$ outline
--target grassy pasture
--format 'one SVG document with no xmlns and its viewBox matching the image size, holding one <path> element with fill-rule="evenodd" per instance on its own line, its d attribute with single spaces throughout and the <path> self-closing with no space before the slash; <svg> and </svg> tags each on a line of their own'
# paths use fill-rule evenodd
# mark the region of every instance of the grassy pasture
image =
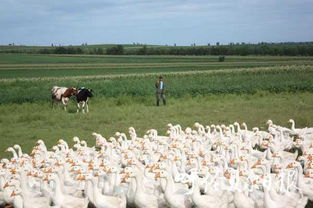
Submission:
<svg viewBox="0 0 313 208">
<path fill-rule="evenodd" d="M 74 135 L 87 140 L 91 144 L 95 143 L 90 134 L 96 131 L 106 137 L 112 136 L 116 131 L 127 132 L 128 127 L 134 126 L 141 137 L 147 129 L 156 128 L 164 135 L 165 125 L 170 122 L 190 126 L 196 121 L 206 124 L 217 123 L 247 122 L 249 127 L 258 126 L 263 126 L 267 119 L 272 119 L 278 124 L 286 126 L 289 118 L 294 118 L 300 127 L 312 126 L 313 100 L 313 57 L 236 56 L 226 57 L 225 62 L 218 62 L 216 56 L 107 56 L 85 55 L 45 55 L 23 54 L 0 54 L 0 151 L 16 143 L 20 144 L 28 152 L 37 139 L 44 139 L 50 147 L 60 138 L 70 141 Z M 90 113 L 86 115 L 76 114 L 74 100 L 70 104 L 68 113 L 58 108 L 51 110 L 50 101 L 50 90 L 53 85 L 66 86 L 83 86 L 93 88 L 96 96 L 90 102 Z M 158 108 L 154 106 L 154 82 L 160 74 L 164 75 L 167 87 L 168 106 L 162 106 Z M 0 153 L 0 157 L 9 156 L 4 153 Z"/>
<path fill-rule="evenodd" d="M 296 125 L 301 127 L 313 125 L 312 115 L 313 113 L 313 94 L 308 92 L 302 93 L 282 93 L 276 94 L 265 92 L 260 92 L 253 95 L 244 94 L 240 95 L 229 94 L 219 95 L 193 96 L 185 96 L 178 98 L 169 97 L 167 106 L 154 107 L 154 96 L 137 97 L 121 96 L 114 98 L 95 98 L 90 101 L 90 114 L 75 114 L 75 103 L 71 100 L 68 113 L 59 108 L 52 109 L 47 102 L 40 101 L 35 103 L 13 104 L 8 104 L 0 105 L 0 133 L 1 137 L 0 150 L 0 157 L 11 156 L 3 152 L 7 147 L 18 143 L 28 153 L 38 139 L 43 139 L 49 147 L 56 144 L 57 140 L 61 138 L 71 143 L 72 137 L 76 136 L 87 141 L 90 145 L 94 145 L 94 139 L 91 135 L 92 132 L 101 133 L 104 137 L 108 138 L 118 131 L 127 133 L 130 126 L 133 126 L 137 130 L 138 136 L 142 136 L 148 129 L 155 128 L 164 136 L 167 122 L 178 123 L 184 126 L 182 127 L 191 126 L 197 121 L 204 124 L 221 123 L 228 124 L 237 121 L 247 123 L 249 128 L 256 126 L 262 127 L 264 131 L 266 119 L 271 119 L 276 123 L 281 125 L 288 126 L 287 120 L 293 117 L 296 121 Z"/>
<path fill-rule="evenodd" d="M 167 95 L 173 97 L 181 97 L 187 95 L 226 94 L 233 93 L 240 94 L 245 93 L 252 94 L 264 90 L 276 93 L 281 92 L 313 91 L 313 66 L 282 66 L 280 67 L 261 67 L 250 69 L 251 68 L 198 71 L 184 72 L 175 72 L 161 73 L 165 76 L 167 87 Z M 19 103 L 45 101 L 50 101 L 50 88 L 55 85 L 62 86 L 84 86 L 94 89 L 96 97 L 107 97 L 130 96 L 134 97 L 143 96 L 154 96 L 154 83 L 158 73 L 113 75 L 113 74 L 105 76 L 95 75 L 73 77 L 51 78 L 44 77 L 40 78 L 10 79 L 0 82 L 0 103 Z"/>
</svg>

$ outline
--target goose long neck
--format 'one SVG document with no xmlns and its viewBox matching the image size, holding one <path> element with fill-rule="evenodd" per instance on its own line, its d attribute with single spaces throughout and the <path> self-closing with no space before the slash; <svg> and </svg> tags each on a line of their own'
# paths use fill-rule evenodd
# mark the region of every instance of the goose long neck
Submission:
<svg viewBox="0 0 313 208">
<path fill-rule="evenodd" d="M 23 155 L 22 150 L 20 146 L 18 146 L 17 150 L 18 148 L 18 157 L 22 157 Z"/>
<path fill-rule="evenodd" d="M 8 151 L 12 152 L 13 156 L 14 159 L 18 159 L 18 156 L 15 150 L 12 148 L 12 149 Z"/>
<path fill-rule="evenodd" d="M 297 185 L 295 186 L 300 187 L 303 185 L 303 170 L 301 165 L 300 164 L 297 168 L 297 175 L 298 173 L 297 178 Z"/>
<path fill-rule="evenodd" d="M 57 175 L 54 177 L 53 177 L 52 181 L 54 181 L 55 185 L 54 196 L 54 200 L 58 203 L 62 203 L 62 197 L 63 193 L 60 185 L 60 180 Z"/>
<path fill-rule="evenodd" d="M 90 181 L 92 185 L 93 197 L 94 201 L 97 202 L 99 198 L 99 195 L 102 193 L 100 193 L 98 188 L 97 186 L 97 182 L 95 178 L 88 180 Z"/>
<path fill-rule="evenodd" d="M 249 131 L 248 130 L 247 126 L 244 122 L 243 126 L 245 131 Z"/>
<path fill-rule="evenodd" d="M 3 191 L 3 187 L 5 183 L 5 180 L 3 175 L 0 175 L 0 191 Z"/>
<path fill-rule="evenodd" d="M 143 182 L 142 184 L 143 180 L 143 176 L 141 172 L 139 172 L 135 175 L 136 187 L 136 193 L 141 192 L 145 191 L 143 189 Z"/>
<path fill-rule="evenodd" d="M 239 132 L 240 134 L 241 130 L 240 125 L 238 124 L 236 124 L 238 134 Z"/>
<path fill-rule="evenodd" d="M 291 130 L 295 130 L 295 123 L 292 119 L 291 124 Z"/>
<path fill-rule="evenodd" d="M 13 204 L 15 208 L 21 208 L 25 207 L 23 202 L 24 202 L 22 195 L 23 194 L 17 194 L 17 196 L 15 196 L 13 200 Z"/>
<path fill-rule="evenodd" d="M 177 176 L 175 175 L 179 174 L 178 171 L 178 170 L 175 162 L 174 164 L 173 162 L 172 167 L 172 171 L 173 175 Z"/>
<path fill-rule="evenodd" d="M 166 179 L 167 182 L 165 190 L 165 194 L 171 194 L 173 192 L 174 182 L 174 181 L 171 174 L 167 174 Z"/>
<path fill-rule="evenodd" d="M 266 151 L 266 158 L 267 160 L 271 160 L 272 158 L 272 154 L 270 148 L 267 148 Z"/>
<path fill-rule="evenodd" d="M 272 207 L 270 205 L 272 200 L 270 196 L 270 195 L 269 191 L 267 187 L 264 187 L 264 197 L 265 207 Z"/>
<path fill-rule="evenodd" d="M 93 201 L 93 185 L 91 181 L 90 180 L 86 180 L 85 186 L 84 189 L 86 192 L 85 191 L 87 198 L 90 200 L 88 201 Z"/>
<path fill-rule="evenodd" d="M 264 175 L 266 174 L 270 174 L 270 167 L 266 164 L 262 165 L 261 164 L 261 168 Z"/>
<path fill-rule="evenodd" d="M 228 169 L 228 163 L 226 159 L 225 158 L 221 158 L 221 162 L 219 163 L 220 169 L 224 170 L 223 171 L 227 169 Z"/>
<path fill-rule="evenodd" d="M 59 178 L 60 185 L 62 192 L 65 192 L 64 183 L 64 179 L 62 175 L 61 171 L 60 169 L 57 173 L 57 177 Z"/>
<path fill-rule="evenodd" d="M 20 182 L 21 188 L 23 193 L 29 193 L 28 184 L 28 179 L 24 171 L 22 170 L 19 175 L 20 175 Z"/>
<path fill-rule="evenodd" d="M 200 196 L 200 191 L 198 178 L 195 178 L 194 183 L 193 181 L 192 191 L 193 197 Z"/>
</svg>

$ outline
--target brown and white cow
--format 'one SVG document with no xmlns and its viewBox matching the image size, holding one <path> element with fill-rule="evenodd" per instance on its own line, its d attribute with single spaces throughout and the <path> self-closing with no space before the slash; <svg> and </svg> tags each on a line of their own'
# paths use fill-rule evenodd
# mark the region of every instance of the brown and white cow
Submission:
<svg viewBox="0 0 313 208">
<path fill-rule="evenodd" d="M 54 102 L 62 102 L 62 103 L 64 107 L 64 111 L 65 109 L 66 111 L 69 100 L 69 99 L 72 95 L 76 95 L 77 91 L 76 88 L 69 88 L 63 87 L 53 86 L 51 90 L 52 104 L 53 107 Z"/>
</svg>

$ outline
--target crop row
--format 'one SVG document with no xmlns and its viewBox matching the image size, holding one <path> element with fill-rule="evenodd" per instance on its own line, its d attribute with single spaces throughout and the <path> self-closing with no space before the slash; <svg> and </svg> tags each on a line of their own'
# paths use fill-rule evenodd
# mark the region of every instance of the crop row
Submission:
<svg viewBox="0 0 313 208">
<path fill-rule="evenodd" d="M 167 92 L 168 96 L 179 97 L 186 95 L 220 94 L 231 93 L 254 93 L 260 90 L 274 92 L 297 91 L 313 91 L 313 66 L 281 66 L 279 67 L 271 67 L 257 68 L 249 70 L 245 69 L 241 69 L 209 71 L 183 72 L 171 73 L 163 73 L 165 79 Z M 0 103 L 19 103 L 43 101 L 50 101 L 50 88 L 55 85 L 73 87 L 85 87 L 92 88 L 95 92 L 96 97 L 140 96 L 153 96 L 155 92 L 154 84 L 159 74 L 154 73 L 152 74 L 141 74 L 109 76 L 85 76 L 68 79 L 43 79 L 32 79 L 5 81 L 0 81 Z"/>
</svg>

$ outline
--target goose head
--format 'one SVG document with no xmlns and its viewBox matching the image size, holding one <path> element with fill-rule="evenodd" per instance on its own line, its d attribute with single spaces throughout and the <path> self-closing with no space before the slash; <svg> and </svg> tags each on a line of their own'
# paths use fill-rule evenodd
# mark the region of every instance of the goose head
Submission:
<svg viewBox="0 0 313 208">
<path fill-rule="evenodd" d="M 292 123 L 291 124 L 296 122 L 292 119 L 290 119 L 289 118 L 288 123 Z"/>
<path fill-rule="evenodd" d="M 85 140 L 81 140 L 80 144 L 84 147 L 87 147 L 87 142 Z"/>
<path fill-rule="evenodd" d="M 21 149 L 21 146 L 17 144 L 16 143 L 13 147 L 13 148 L 18 150 Z"/>
<path fill-rule="evenodd" d="M 80 139 L 76 136 L 75 137 L 74 136 L 72 140 L 74 141 L 72 142 L 79 143 L 80 143 Z"/>
<path fill-rule="evenodd" d="M 273 121 L 272 120 L 268 120 L 266 123 L 266 125 L 270 126 L 273 125 Z"/>
<path fill-rule="evenodd" d="M 249 129 L 247 128 L 247 124 L 244 122 L 240 125 L 242 125 L 242 128 L 243 126 L 245 130 Z"/>
<path fill-rule="evenodd" d="M 257 168 L 258 166 L 266 164 L 265 160 L 261 159 L 258 159 L 256 162 L 251 168 Z"/>
<path fill-rule="evenodd" d="M 166 178 L 168 175 L 167 171 L 163 170 L 159 170 L 161 171 L 155 173 L 155 179 L 162 178 Z"/>
<path fill-rule="evenodd" d="M 286 166 L 286 169 L 292 169 L 299 166 L 300 164 L 298 162 L 294 161 L 290 163 Z"/>
<path fill-rule="evenodd" d="M 40 139 L 39 141 L 38 139 L 36 144 L 39 145 L 45 145 L 44 141 Z"/>
<path fill-rule="evenodd" d="M 239 171 L 239 176 L 241 177 L 245 177 L 249 175 L 249 172 L 246 170 L 244 169 Z"/>
<path fill-rule="evenodd" d="M 12 152 L 13 154 L 16 153 L 16 152 L 13 147 L 9 147 L 4 151 L 7 152 Z"/>
<path fill-rule="evenodd" d="M 22 191 L 21 188 L 17 187 L 15 187 L 10 194 L 10 197 L 15 197 L 19 195 L 22 195 Z"/>
</svg>

